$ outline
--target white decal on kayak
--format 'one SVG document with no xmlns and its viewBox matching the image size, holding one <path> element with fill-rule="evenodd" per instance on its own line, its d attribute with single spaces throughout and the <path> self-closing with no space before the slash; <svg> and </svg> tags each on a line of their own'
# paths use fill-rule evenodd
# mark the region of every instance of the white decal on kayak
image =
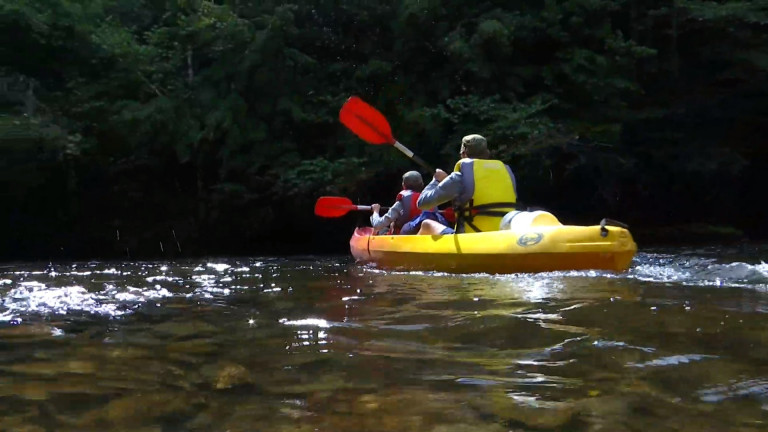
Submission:
<svg viewBox="0 0 768 432">
<path fill-rule="evenodd" d="M 532 232 L 530 233 L 526 233 L 522 235 L 518 238 L 517 243 L 519 246 L 526 247 L 534 245 L 539 243 L 543 238 L 543 234 L 536 232 Z"/>
</svg>

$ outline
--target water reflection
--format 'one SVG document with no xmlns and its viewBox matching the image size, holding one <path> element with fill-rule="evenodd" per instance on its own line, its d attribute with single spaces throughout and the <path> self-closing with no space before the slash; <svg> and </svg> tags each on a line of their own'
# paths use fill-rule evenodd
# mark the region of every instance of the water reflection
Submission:
<svg viewBox="0 0 768 432">
<path fill-rule="evenodd" d="M 393 431 L 620 430 L 729 430 L 754 427 L 764 420 L 766 397 L 766 267 L 759 259 L 732 261 L 707 251 L 641 252 L 629 273 L 573 272 L 498 276 L 384 272 L 354 265 L 347 257 L 266 258 L 147 263 L 79 263 L 68 265 L 15 265 L 0 274 L 0 430 L 264 430 Z"/>
</svg>

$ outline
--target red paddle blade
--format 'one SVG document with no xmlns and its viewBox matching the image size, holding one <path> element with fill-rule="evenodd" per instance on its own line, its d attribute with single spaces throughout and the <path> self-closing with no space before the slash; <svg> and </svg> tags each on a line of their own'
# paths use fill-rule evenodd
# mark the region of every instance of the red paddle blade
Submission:
<svg viewBox="0 0 768 432">
<path fill-rule="evenodd" d="M 349 211 L 357 209 L 357 207 L 350 199 L 343 197 L 320 197 L 315 204 L 314 212 L 316 216 L 331 218 L 345 216 Z"/>
<path fill-rule="evenodd" d="M 351 96 L 342 107 L 339 114 L 339 120 L 349 129 L 359 137 L 368 143 L 377 145 L 386 144 L 393 145 L 396 141 L 392 134 L 390 125 L 382 113 L 356 96 Z"/>
</svg>

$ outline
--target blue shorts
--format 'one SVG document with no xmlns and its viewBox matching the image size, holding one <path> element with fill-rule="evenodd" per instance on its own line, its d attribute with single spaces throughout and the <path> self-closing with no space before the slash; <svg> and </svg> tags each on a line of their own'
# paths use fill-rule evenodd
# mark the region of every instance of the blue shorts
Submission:
<svg viewBox="0 0 768 432">
<path fill-rule="evenodd" d="M 402 234 L 415 234 L 418 232 L 422 222 L 427 219 L 435 221 L 444 225 L 449 225 L 449 223 L 440 213 L 433 211 L 423 211 L 421 214 L 414 218 L 410 221 L 403 225 L 400 232 Z M 454 231 L 450 228 L 446 228 L 451 230 L 451 234 Z M 443 230 L 442 234 L 447 230 Z"/>
<path fill-rule="evenodd" d="M 448 227 L 444 229 L 440 232 L 441 235 L 454 234 L 455 232 L 456 231 L 452 228 Z"/>
</svg>

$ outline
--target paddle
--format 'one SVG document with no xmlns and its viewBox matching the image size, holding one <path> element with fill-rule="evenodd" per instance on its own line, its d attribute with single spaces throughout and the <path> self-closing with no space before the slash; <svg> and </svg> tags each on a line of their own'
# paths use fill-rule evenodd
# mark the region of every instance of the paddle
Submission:
<svg viewBox="0 0 768 432">
<path fill-rule="evenodd" d="M 361 205 L 356 205 L 349 199 L 345 197 L 327 196 L 319 197 L 315 205 L 314 211 L 317 216 L 329 218 L 334 218 L 341 217 L 352 211 L 371 211 L 371 206 Z M 453 208 L 448 208 L 439 211 L 450 221 L 454 220 Z M 390 207 L 381 207 L 382 210 L 386 210 Z"/>
<path fill-rule="evenodd" d="M 348 212 L 357 210 L 360 211 L 371 211 L 371 206 L 359 205 L 355 205 L 350 199 L 343 197 L 325 196 L 319 198 L 316 203 L 314 211 L 317 216 L 329 218 L 334 218 L 346 215 Z M 382 207 L 382 209 L 388 209 L 388 207 Z"/>
<path fill-rule="evenodd" d="M 349 129 L 359 137 L 370 144 L 379 145 L 392 145 L 421 166 L 434 174 L 435 170 L 406 147 L 395 139 L 392 133 L 390 124 L 382 113 L 356 96 L 352 96 L 345 103 L 340 110 L 339 117 L 340 121 Z"/>
</svg>

